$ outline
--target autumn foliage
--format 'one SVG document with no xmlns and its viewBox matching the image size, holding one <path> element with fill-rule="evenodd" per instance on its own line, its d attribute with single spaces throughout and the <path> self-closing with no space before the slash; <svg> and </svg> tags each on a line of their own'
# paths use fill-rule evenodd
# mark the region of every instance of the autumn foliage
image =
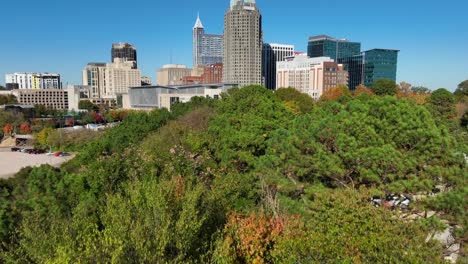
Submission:
<svg viewBox="0 0 468 264">
<path fill-rule="evenodd" d="M 332 101 L 337 100 L 342 97 L 346 95 L 350 95 L 350 93 L 349 89 L 345 86 L 339 85 L 339 86 L 326 90 L 321 97 L 321 100 L 324 101 Z"/>
<path fill-rule="evenodd" d="M 236 263 L 254 263 L 258 264 L 274 262 L 273 252 L 275 248 L 275 243 L 286 235 L 290 236 L 292 233 L 287 231 L 294 226 L 299 226 L 299 222 L 297 218 L 293 217 L 275 217 L 267 216 L 263 213 L 253 213 L 246 215 L 234 213 L 230 215 L 224 230 L 225 238 L 222 247 L 224 251 L 220 253 L 226 257 L 230 255 L 232 261 Z"/>
<path fill-rule="evenodd" d="M 7 124 L 3 127 L 3 131 L 5 135 L 11 135 L 11 134 L 13 131 L 13 126 L 11 124 Z"/>
<path fill-rule="evenodd" d="M 30 123 L 24 123 L 20 125 L 19 129 L 21 134 L 31 134 L 32 132 L 31 128 L 29 124 Z"/>
</svg>

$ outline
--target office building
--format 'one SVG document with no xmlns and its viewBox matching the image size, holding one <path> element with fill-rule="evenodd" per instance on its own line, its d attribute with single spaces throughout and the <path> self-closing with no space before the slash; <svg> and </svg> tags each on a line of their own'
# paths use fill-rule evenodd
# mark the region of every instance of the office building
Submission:
<svg viewBox="0 0 468 264">
<path fill-rule="evenodd" d="M 344 69 L 348 72 L 349 77 L 348 78 L 348 83 L 347 85 L 350 90 L 355 90 L 358 85 L 363 84 L 364 65 L 363 56 L 364 55 L 360 54 L 344 58 L 338 59 L 338 63 L 342 64 L 344 65 Z"/>
<path fill-rule="evenodd" d="M 371 87 L 374 82 L 378 80 L 385 79 L 396 81 L 397 69 L 398 56 L 399 50 L 383 49 L 374 49 L 366 51 L 362 52 L 364 63 L 364 75 L 363 73 L 364 81 L 364 86 Z"/>
<path fill-rule="evenodd" d="M 223 71 L 223 81 L 229 83 L 237 83 L 241 86 L 256 84 L 262 85 L 262 48 L 263 44 L 262 21 L 262 17 L 254 0 L 231 0 L 229 8 L 225 14 L 224 21 L 224 48 Z"/>
<path fill-rule="evenodd" d="M 193 70 L 192 75 L 183 77 L 183 85 L 199 84 L 220 83 L 222 82 L 222 77 L 223 65 L 222 63 L 218 63 L 216 64 L 206 65 Z"/>
<path fill-rule="evenodd" d="M 137 69 L 137 53 L 136 48 L 132 45 L 128 43 L 115 43 L 112 45 L 111 54 L 111 62 L 114 62 L 115 59 L 121 59 L 121 61 L 128 62 L 132 62 L 133 64 L 132 69 Z"/>
<path fill-rule="evenodd" d="M 262 58 L 262 74 L 263 80 L 265 87 L 271 90 L 276 90 L 276 68 L 277 62 L 282 61 L 286 58 L 294 55 L 294 45 L 287 45 L 270 43 L 266 43 L 263 45 Z"/>
<path fill-rule="evenodd" d="M 326 90 L 341 84 L 346 84 L 347 80 L 347 74 L 344 70 L 343 65 L 339 65 L 333 61 L 333 59 L 326 57 L 310 58 L 305 55 L 296 55 L 288 58 L 284 61 L 277 63 L 277 88 L 293 87 L 301 92 L 309 95 L 315 99 L 319 99 Z"/>
<path fill-rule="evenodd" d="M 90 63 L 83 71 L 83 85 L 90 86 L 90 99 L 99 99 L 94 102 L 101 100 L 101 103 L 108 103 L 116 98 L 116 94 L 127 92 L 128 88 L 141 85 L 141 71 L 133 68 L 134 63 L 131 61 L 124 61 L 120 58 L 116 58 L 113 63 Z"/>
<path fill-rule="evenodd" d="M 398 57 L 398 50 L 384 49 L 373 49 L 371 50 L 365 51 L 358 55 L 340 59 L 338 61 L 343 64 L 345 68 L 349 73 L 349 79 L 348 86 L 350 90 L 354 90 L 358 85 L 363 84 L 368 87 L 371 87 L 374 82 L 378 80 L 385 79 L 396 81 Z"/>
<path fill-rule="evenodd" d="M 12 74 L 6 74 L 5 79 L 6 87 L 10 89 L 14 88 L 19 89 L 61 89 L 62 85 L 59 74 L 51 73 L 14 73 Z"/>
<path fill-rule="evenodd" d="M 354 55 L 359 55 L 361 51 L 361 43 L 355 42 L 351 42 L 345 39 L 336 39 L 329 36 L 323 35 L 315 36 L 309 38 L 307 55 L 312 58 L 317 57 L 329 57 L 336 61 L 339 59 L 353 56 Z"/>
<path fill-rule="evenodd" d="M 133 87 L 128 90 L 128 93 L 123 93 L 119 95 L 117 100 L 119 108 L 142 110 L 148 110 L 164 108 L 170 109 L 172 104 L 179 102 L 188 102 L 194 97 L 209 97 L 215 99 L 219 99 L 221 94 L 226 92 L 232 88 L 238 87 L 238 84 L 232 84 L 221 83 L 217 84 L 201 84 L 177 86 L 151 86 Z"/>
<path fill-rule="evenodd" d="M 195 67 L 198 65 L 207 65 L 211 64 L 222 63 L 223 59 L 223 35 L 211 34 L 206 34 L 202 23 L 199 16 L 198 16 L 193 29 L 193 66 Z"/>
<path fill-rule="evenodd" d="M 157 85 L 165 86 L 166 85 L 182 85 L 183 83 L 183 78 L 186 76 L 191 76 L 192 74 L 192 69 L 188 68 L 187 67 L 186 65 L 176 64 L 168 64 L 170 65 L 165 65 L 160 69 L 157 72 Z"/>
<path fill-rule="evenodd" d="M 78 111 L 78 106 L 80 98 L 80 86 L 69 86 L 64 89 L 21 89 L 12 91 L 13 95 L 15 95 L 19 104 L 28 105 L 40 105 L 44 106 L 49 109 L 62 110 Z"/>
</svg>

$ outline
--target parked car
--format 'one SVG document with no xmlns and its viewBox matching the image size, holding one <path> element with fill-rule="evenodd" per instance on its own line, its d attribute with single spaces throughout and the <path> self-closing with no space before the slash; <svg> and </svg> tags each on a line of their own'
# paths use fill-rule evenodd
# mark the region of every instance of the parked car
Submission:
<svg viewBox="0 0 468 264">
<path fill-rule="evenodd" d="M 10 151 L 15 152 L 19 152 L 22 150 L 20 148 L 14 147 L 10 149 L 12 150 Z"/>
<path fill-rule="evenodd" d="M 60 157 L 61 156 L 63 152 L 57 152 L 53 155 L 56 157 Z"/>
</svg>

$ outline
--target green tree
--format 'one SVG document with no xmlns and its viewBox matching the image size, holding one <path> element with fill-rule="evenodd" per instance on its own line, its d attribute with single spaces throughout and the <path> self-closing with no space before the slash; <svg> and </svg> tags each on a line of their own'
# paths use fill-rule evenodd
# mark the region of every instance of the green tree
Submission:
<svg viewBox="0 0 468 264">
<path fill-rule="evenodd" d="M 96 112 L 99 111 L 99 106 L 95 105 L 95 104 L 88 100 L 81 100 L 79 103 L 79 109 L 85 110 L 92 111 Z"/>
<path fill-rule="evenodd" d="M 0 85 L 0 90 L 6 90 L 6 88 L 5 87 Z"/>
<path fill-rule="evenodd" d="M 311 112 L 316 102 L 308 95 L 300 92 L 294 88 L 290 87 L 288 88 L 281 88 L 275 91 L 275 96 L 279 98 L 284 104 L 287 108 L 299 114 L 303 114 Z"/>
<path fill-rule="evenodd" d="M 16 96 L 12 95 L 0 95 L 0 105 L 15 104 L 17 103 L 17 99 Z"/>
<path fill-rule="evenodd" d="M 468 97 L 468 80 L 466 80 L 459 84 L 454 94 L 457 98 L 459 100 L 463 99 L 467 97 Z"/>
<path fill-rule="evenodd" d="M 414 86 L 416 87 L 411 87 L 411 91 L 417 94 L 430 94 L 431 92 L 432 91 L 428 88 L 423 86 Z"/>
<path fill-rule="evenodd" d="M 454 116 L 455 114 L 455 97 L 452 93 L 447 90 L 443 88 L 440 88 L 432 93 L 428 100 L 432 111 L 436 114 L 436 116 L 444 118 L 450 118 Z"/>
<path fill-rule="evenodd" d="M 386 79 L 381 79 L 383 80 L 378 80 L 373 83 L 371 87 L 372 91 L 377 95 L 382 95 L 380 96 L 388 95 L 392 96 L 397 94 L 398 88 L 397 83 L 396 85 L 395 81 Z"/>
</svg>

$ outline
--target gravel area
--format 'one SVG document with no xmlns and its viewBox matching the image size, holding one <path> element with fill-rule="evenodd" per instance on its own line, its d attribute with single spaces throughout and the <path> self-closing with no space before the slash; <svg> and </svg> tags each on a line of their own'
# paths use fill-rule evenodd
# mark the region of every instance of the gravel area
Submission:
<svg viewBox="0 0 468 264">
<path fill-rule="evenodd" d="M 22 153 L 12 152 L 0 152 L 0 178 L 7 178 L 12 177 L 23 168 L 29 166 L 33 167 L 48 164 L 52 166 L 58 167 L 63 163 L 73 158 L 74 156 L 61 157 L 49 156 L 45 154 L 38 155 Z"/>
</svg>

